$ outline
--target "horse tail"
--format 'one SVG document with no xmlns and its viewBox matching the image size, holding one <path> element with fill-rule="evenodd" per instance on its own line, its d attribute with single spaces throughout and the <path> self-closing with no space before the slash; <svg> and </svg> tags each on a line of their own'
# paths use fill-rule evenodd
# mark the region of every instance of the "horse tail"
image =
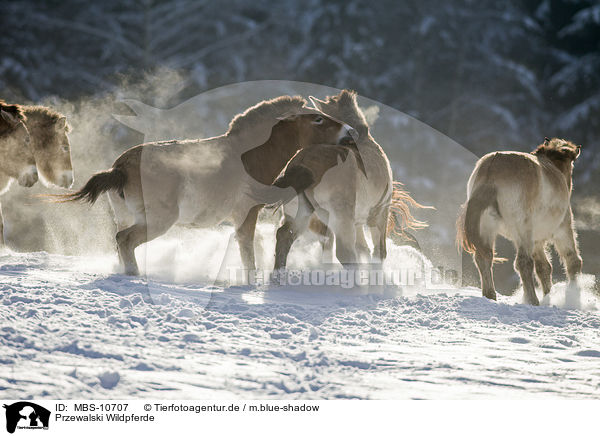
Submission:
<svg viewBox="0 0 600 436">
<path fill-rule="evenodd" d="M 127 181 L 127 174 L 121 169 L 114 167 L 112 169 L 93 175 L 83 187 L 77 191 L 67 194 L 53 195 L 54 201 L 59 202 L 84 201 L 93 204 L 102 193 L 109 191 L 115 191 L 123 196 L 123 189 Z"/>
<path fill-rule="evenodd" d="M 410 196 L 409 192 L 402 188 L 403 184 L 394 180 L 390 211 L 388 215 L 387 230 L 387 235 L 391 235 L 396 234 L 406 236 L 405 230 L 419 230 L 427 227 L 429 225 L 424 221 L 420 221 L 413 216 L 410 208 L 429 209 L 436 209 L 431 206 L 425 206 L 419 203 Z"/>
<path fill-rule="evenodd" d="M 484 184 L 477 187 L 465 204 L 463 204 L 461 212 L 457 221 L 457 245 L 469 253 L 474 253 L 476 249 L 489 247 L 489 245 L 482 237 L 480 230 L 480 222 L 481 216 L 486 209 L 490 207 L 498 208 L 497 203 L 497 190 L 492 184 Z"/>
</svg>

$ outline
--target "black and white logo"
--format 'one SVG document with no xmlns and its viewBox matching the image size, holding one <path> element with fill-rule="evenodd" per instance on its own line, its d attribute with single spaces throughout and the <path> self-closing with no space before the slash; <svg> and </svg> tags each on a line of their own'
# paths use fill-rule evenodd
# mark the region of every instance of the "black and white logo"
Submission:
<svg viewBox="0 0 600 436">
<path fill-rule="evenodd" d="M 50 416 L 51 412 L 43 407 L 31 402 L 22 401 L 7 405 L 2 405 L 6 410 L 6 429 L 10 434 L 14 433 L 16 429 L 48 429 Z"/>
</svg>

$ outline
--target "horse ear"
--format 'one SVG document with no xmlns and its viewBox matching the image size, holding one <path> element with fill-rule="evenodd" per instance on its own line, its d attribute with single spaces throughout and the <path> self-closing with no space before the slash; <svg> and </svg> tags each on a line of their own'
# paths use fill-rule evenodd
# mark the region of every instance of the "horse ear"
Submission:
<svg viewBox="0 0 600 436">
<path fill-rule="evenodd" d="M 10 124 L 13 125 L 13 126 L 18 124 L 19 122 L 19 120 L 13 115 L 8 112 L 1 109 L 0 110 L 0 114 L 3 119 Z"/>
<path fill-rule="evenodd" d="M 316 108 L 320 110 L 323 106 L 327 105 L 328 104 L 324 101 L 318 99 L 313 96 L 309 96 L 309 98 L 312 103 Z"/>
<path fill-rule="evenodd" d="M 357 95 L 355 91 L 345 89 L 340 92 L 340 93 L 338 97 L 338 102 L 342 105 L 351 105 L 356 103 L 356 97 Z"/>
<path fill-rule="evenodd" d="M 67 120 L 65 116 L 61 116 L 55 123 L 55 128 L 57 131 L 61 131 L 66 129 L 67 127 Z"/>
</svg>

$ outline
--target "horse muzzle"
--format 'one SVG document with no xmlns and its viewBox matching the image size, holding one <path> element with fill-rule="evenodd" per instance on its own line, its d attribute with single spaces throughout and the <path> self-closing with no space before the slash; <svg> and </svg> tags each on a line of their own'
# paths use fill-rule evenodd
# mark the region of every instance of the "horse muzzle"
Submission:
<svg viewBox="0 0 600 436">
<path fill-rule="evenodd" d="M 358 138 L 358 132 L 353 128 L 348 125 L 344 124 L 339 133 L 337 143 L 339 145 L 356 145 Z"/>
<path fill-rule="evenodd" d="M 34 185 L 38 180 L 38 174 L 37 169 L 35 165 L 31 165 L 24 170 L 19 176 L 17 180 L 18 180 L 19 185 L 26 187 L 30 187 Z"/>
<path fill-rule="evenodd" d="M 74 180 L 73 173 L 72 171 L 64 171 L 62 174 L 58 183 L 59 186 L 63 188 L 70 188 L 73 184 Z"/>
</svg>

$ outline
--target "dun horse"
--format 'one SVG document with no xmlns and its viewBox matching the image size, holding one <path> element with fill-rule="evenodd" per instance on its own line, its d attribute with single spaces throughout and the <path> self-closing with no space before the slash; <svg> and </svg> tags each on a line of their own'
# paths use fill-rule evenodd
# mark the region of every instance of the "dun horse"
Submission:
<svg viewBox="0 0 600 436">
<path fill-rule="evenodd" d="M 309 227 L 326 238 L 324 246 L 325 251 L 331 250 L 332 240 L 331 234 L 335 235 L 336 247 L 336 256 L 342 264 L 349 265 L 357 263 L 366 257 L 371 258 L 364 232 L 365 225 L 370 227 L 375 259 L 380 262 L 387 256 L 386 237 L 394 229 L 395 219 L 390 217 L 391 205 L 407 227 L 417 228 L 424 225 L 412 217 L 408 206 L 421 206 L 398 186 L 394 189 L 389 162 L 384 152 L 371 136 L 367 122 L 356 101 L 356 93 L 344 89 L 339 95 L 330 97 L 324 102 L 311 97 L 314 105 L 325 114 L 348 124 L 354 129 L 353 138 L 348 138 L 341 145 L 321 144 L 300 150 L 290 161 L 273 185 L 284 190 L 263 189 L 253 194 L 269 204 L 294 202 L 284 206 L 284 220 L 277 232 L 276 256 L 274 270 L 285 268 L 288 253 L 295 239 Z"/>
<path fill-rule="evenodd" d="M 517 152 L 499 152 L 487 154 L 479 160 L 469 180 L 467 190 L 467 201 L 459 218 L 457 239 L 464 249 L 473 254 L 480 276 L 483 296 L 496 300 L 492 269 L 496 235 L 501 235 L 512 241 L 516 248 L 515 270 L 520 274 L 526 301 L 534 305 L 540 304 L 535 292 L 533 273 L 535 269 L 545 295 L 550 292 L 552 270 L 545 251 L 547 242 L 551 241 L 562 258 L 570 282 L 581 272 L 582 261 L 578 251 L 570 202 L 573 164 L 580 152 L 580 147 L 561 139 L 547 139 L 530 154 Z"/>
<path fill-rule="evenodd" d="M 70 128 L 64 115 L 42 106 L 31 106 L 7 105 L 0 100 L 2 118 L 0 122 L 0 195 L 8 190 L 13 179 L 17 179 L 19 184 L 26 187 L 30 187 L 36 183 L 39 175 L 44 185 L 52 184 L 67 188 L 72 184 L 73 180 L 69 141 L 67 135 Z M 0 246 L 4 245 L 2 213 L 0 209 Z"/>
<path fill-rule="evenodd" d="M 201 227 L 210 227 L 228 219 L 233 220 L 244 266 L 248 269 L 255 269 L 253 241 L 258 212 L 262 206 L 247 195 L 249 185 L 268 184 L 274 180 L 289 159 L 299 148 L 320 143 L 335 143 L 347 134 L 349 127 L 328 118 L 317 111 L 306 108 L 303 98 L 284 96 L 260 103 L 234 118 L 225 134 L 217 137 L 200 140 L 170 141 L 143 144 L 129 149 L 117 159 L 110 170 L 95 175 L 77 192 L 62 196 L 63 200 L 85 200 L 93 203 L 101 193 L 108 192 L 117 219 L 118 231 L 116 238 L 120 260 L 126 274 L 137 275 L 139 271 L 134 253 L 136 247 L 163 234 L 176 222 Z"/>
</svg>

